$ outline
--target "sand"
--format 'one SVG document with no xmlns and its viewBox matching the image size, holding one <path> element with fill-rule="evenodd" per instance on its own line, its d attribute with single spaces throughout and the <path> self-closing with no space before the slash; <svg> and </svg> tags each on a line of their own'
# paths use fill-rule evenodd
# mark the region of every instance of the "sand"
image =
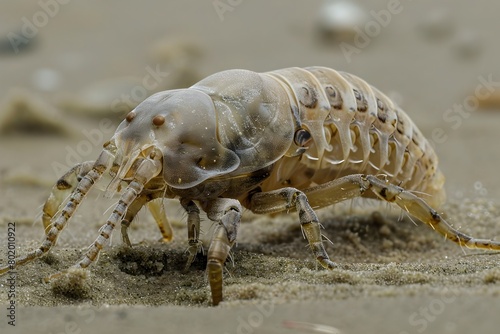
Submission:
<svg viewBox="0 0 500 334">
<path fill-rule="evenodd" d="M 19 268 L 16 275 L 16 327 L 8 325 L 8 276 L 0 277 L 1 333 L 121 333 L 138 331 L 180 333 L 319 333 L 324 324 L 323 333 L 493 333 L 499 328 L 500 256 L 462 249 L 431 230 L 383 204 L 355 201 L 318 211 L 326 236 L 333 242 L 325 244 L 329 255 L 340 266 L 331 272 L 318 268 L 303 239 L 296 215 L 257 216 L 245 211 L 238 242 L 224 275 L 224 303 L 211 308 L 209 289 L 204 270 L 207 261 L 201 253 L 186 274 L 182 272 L 186 257 L 185 216 L 176 201 L 166 201 L 169 219 L 175 228 L 172 243 L 159 243 L 160 234 L 150 215 L 143 211 L 130 230 L 133 249 L 123 247 L 119 230 L 90 271 L 73 273 L 72 281 L 59 281 L 53 285 L 41 283 L 43 278 L 75 263 L 94 238 L 114 200 L 104 200 L 100 191 L 91 192 L 48 256 Z M 500 202 L 498 110 L 477 110 L 463 115 L 452 111 L 455 104 L 462 105 L 486 79 L 499 80 L 498 63 L 499 46 L 494 43 L 499 21 L 493 19 L 500 5 L 481 0 L 478 5 L 442 3 L 438 6 L 449 8 L 450 28 L 457 36 L 463 31 L 473 31 L 477 36 L 472 45 L 478 54 L 464 52 L 451 35 L 435 42 L 418 29 L 435 7 L 428 1 L 402 3 L 403 8 L 371 43 L 348 61 L 334 42 L 320 42 L 314 23 L 321 2 L 272 1 L 244 1 L 224 14 L 221 21 L 211 2 L 187 1 L 165 4 L 161 1 L 89 3 L 75 0 L 59 7 L 59 12 L 39 29 L 32 46 L 16 54 L 2 54 L 0 65 L 0 98 L 8 98 L 11 88 L 21 88 L 55 106 L 60 93 L 76 94 L 93 83 L 127 75 L 145 77 L 147 66 L 155 66 L 148 53 L 154 43 L 166 36 L 190 40 L 204 52 L 193 71 L 201 77 L 230 67 L 262 71 L 291 66 L 322 65 L 355 73 L 397 100 L 430 139 L 437 129 L 442 129 L 447 139 L 434 142 L 447 183 L 448 201 L 440 210 L 451 224 L 469 235 L 497 239 L 500 234 Z M 40 245 L 44 230 L 36 218 L 53 184 L 61 174 L 60 167 L 97 157 L 101 143 L 111 136 L 118 121 L 116 115 L 105 114 L 88 117 L 81 113 L 61 111 L 60 125 L 71 124 L 89 133 L 98 128 L 103 138 L 85 136 L 84 132 L 71 135 L 26 132 L 2 134 L 0 147 L 0 259 L 6 261 L 8 223 L 16 223 L 15 246 L 19 255 Z M 38 5 L 25 6 L 7 3 L 3 31 L 7 33 L 41 10 Z M 205 216 L 202 223 L 203 239 L 209 238 L 214 226 Z M 364 7 L 378 11 L 388 7 L 386 1 L 370 1 Z M 43 68 L 54 71 L 40 83 L 34 79 Z M 103 127 L 102 119 L 109 119 L 111 126 Z M 48 85 L 54 72 L 57 79 Z"/>
</svg>

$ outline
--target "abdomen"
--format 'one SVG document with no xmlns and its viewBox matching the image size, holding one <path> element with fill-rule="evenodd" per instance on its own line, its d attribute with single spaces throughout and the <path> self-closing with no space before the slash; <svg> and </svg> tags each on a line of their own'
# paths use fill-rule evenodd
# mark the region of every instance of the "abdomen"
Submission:
<svg viewBox="0 0 500 334">
<path fill-rule="evenodd" d="M 443 188 L 444 178 L 438 167 L 438 159 L 431 145 L 404 111 L 378 90 L 357 77 L 349 74 L 322 67 L 310 67 L 308 68 L 290 68 L 261 74 L 276 79 L 284 86 L 289 95 L 293 113 L 302 128 L 306 129 L 311 135 L 312 139 L 303 153 L 297 156 L 285 156 L 274 164 L 272 174 L 261 186 L 263 191 L 271 190 L 286 186 L 302 189 L 327 182 L 339 177 L 351 174 L 385 174 L 392 183 L 408 189 L 427 193 L 424 199 L 432 205 L 439 205 L 445 200 Z"/>
</svg>

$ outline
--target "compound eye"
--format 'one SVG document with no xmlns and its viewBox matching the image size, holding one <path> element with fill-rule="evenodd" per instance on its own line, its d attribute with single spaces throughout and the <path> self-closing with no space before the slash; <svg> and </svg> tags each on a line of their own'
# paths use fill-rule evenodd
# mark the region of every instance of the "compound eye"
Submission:
<svg viewBox="0 0 500 334">
<path fill-rule="evenodd" d="M 153 119 L 152 121 L 155 126 L 159 126 L 163 125 L 165 121 L 165 117 L 161 115 L 156 115 Z"/>
<path fill-rule="evenodd" d="M 312 138 L 310 133 L 306 129 L 300 128 L 302 129 L 299 129 L 295 132 L 294 139 L 295 144 L 300 147 L 304 147 L 308 145 L 310 142 Z"/>
<path fill-rule="evenodd" d="M 134 111 L 132 111 L 128 113 L 126 117 L 127 122 L 129 122 L 129 123 L 135 118 L 136 114 Z"/>
</svg>

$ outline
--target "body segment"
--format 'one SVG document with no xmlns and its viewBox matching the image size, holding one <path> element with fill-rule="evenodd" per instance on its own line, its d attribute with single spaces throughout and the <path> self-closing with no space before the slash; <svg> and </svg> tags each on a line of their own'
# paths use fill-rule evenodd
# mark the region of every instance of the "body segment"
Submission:
<svg viewBox="0 0 500 334">
<path fill-rule="evenodd" d="M 95 162 L 85 162 L 74 167 L 58 181 L 44 207 L 43 221 L 46 231 L 46 239 L 39 248 L 18 259 L 15 265 L 0 268 L 0 274 L 41 256 L 49 251 L 81 202 L 94 184 L 104 185 L 107 197 L 119 193 L 120 199 L 94 242 L 75 267 L 85 268 L 95 261 L 117 224 L 121 222 L 123 242 L 130 246 L 127 229 L 143 205 L 148 206 L 158 224 L 164 241 L 172 240 L 172 231 L 165 213 L 158 201 L 162 198 L 178 198 L 187 214 L 188 248 L 187 270 L 200 249 L 200 209 L 206 212 L 209 219 L 217 223 L 208 252 L 207 272 L 214 306 L 223 299 L 222 288 L 223 267 L 231 248 L 235 244 L 243 207 L 262 214 L 296 210 L 305 236 L 315 257 L 324 268 L 335 268 L 324 248 L 319 221 L 313 209 L 326 206 L 357 197 L 367 197 L 394 203 L 451 240 L 467 247 L 500 250 L 499 242 L 467 236 L 448 225 L 432 206 L 440 205 L 444 200 L 444 178 L 437 165 L 437 158 L 431 146 L 407 115 L 385 95 L 356 76 L 322 67 L 284 69 L 265 73 L 237 70 L 224 71 L 208 77 L 189 88 L 157 93 L 147 99 L 128 114 Z M 425 200 L 410 192 L 427 193 Z M 66 273 L 53 274 L 49 280 Z"/>
</svg>

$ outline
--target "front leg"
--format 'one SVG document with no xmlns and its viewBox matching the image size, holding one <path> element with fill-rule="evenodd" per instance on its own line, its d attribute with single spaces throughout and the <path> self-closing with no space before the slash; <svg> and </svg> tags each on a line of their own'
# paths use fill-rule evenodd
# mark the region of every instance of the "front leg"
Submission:
<svg viewBox="0 0 500 334">
<path fill-rule="evenodd" d="M 173 232 L 171 224 L 168 220 L 163 202 L 163 193 L 160 193 L 162 196 L 151 201 L 147 203 L 147 206 L 157 224 L 162 236 L 161 242 L 168 242 L 172 241 L 173 237 Z"/>
<path fill-rule="evenodd" d="M 194 202 L 188 199 L 182 198 L 180 202 L 182 206 L 188 214 L 187 224 L 188 234 L 188 247 L 187 251 L 189 255 L 183 272 L 187 272 L 195 258 L 197 253 L 202 249 L 202 243 L 199 239 L 200 231 L 200 212 L 198 208 Z"/>
<path fill-rule="evenodd" d="M 92 168 L 94 161 L 89 161 L 78 164 L 73 167 L 61 177 L 57 180 L 56 184 L 52 188 L 52 190 L 48 198 L 44 204 L 43 208 L 42 221 L 47 234 L 52 223 L 52 219 L 61 208 L 62 204 L 76 187 L 81 180 Z"/>
<path fill-rule="evenodd" d="M 158 160 L 147 160 L 145 158 L 137 168 L 134 179 L 129 183 L 121 195 L 111 214 L 104 225 L 99 230 L 99 235 L 95 240 L 88 248 L 84 255 L 73 267 L 84 269 L 96 261 L 101 251 L 109 242 L 115 227 L 123 218 L 126 214 L 130 206 L 142 192 L 145 186 L 151 179 L 159 174 L 161 170 L 161 162 Z M 46 278 L 45 283 L 51 280 L 67 273 L 67 271 L 63 271 L 52 275 Z M 93 179 L 89 179 L 87 183 L 94 184 Z M 72 214 L 62 215 L 62 217 L 68 216 L 68 219 Z M 85 176 L 88 178 L 92 171 Z M 96 165 L 92 170 L 97 169 Z M 84 195 L 88 191 L 84 191 L 83 194 Z M 43 251 L 42 246 L 39 250 Z"/>
<path fill-rule="evenodd" d="M 235 243 L 241 218 L 241 204 L 236 200 L 223 198 L 219 198 L 209 202 L 203 207 L 207 214 L 209 219 L 219 223 L 216 228 L 209 247 L 208 254 L 207 272 L 211 289 L 212 301 L 214 306 L 218 305 L 223 300 L 222 288 L 223 276 L 222 278 L 223 267 L 231 248 Z"/>
</svg>

